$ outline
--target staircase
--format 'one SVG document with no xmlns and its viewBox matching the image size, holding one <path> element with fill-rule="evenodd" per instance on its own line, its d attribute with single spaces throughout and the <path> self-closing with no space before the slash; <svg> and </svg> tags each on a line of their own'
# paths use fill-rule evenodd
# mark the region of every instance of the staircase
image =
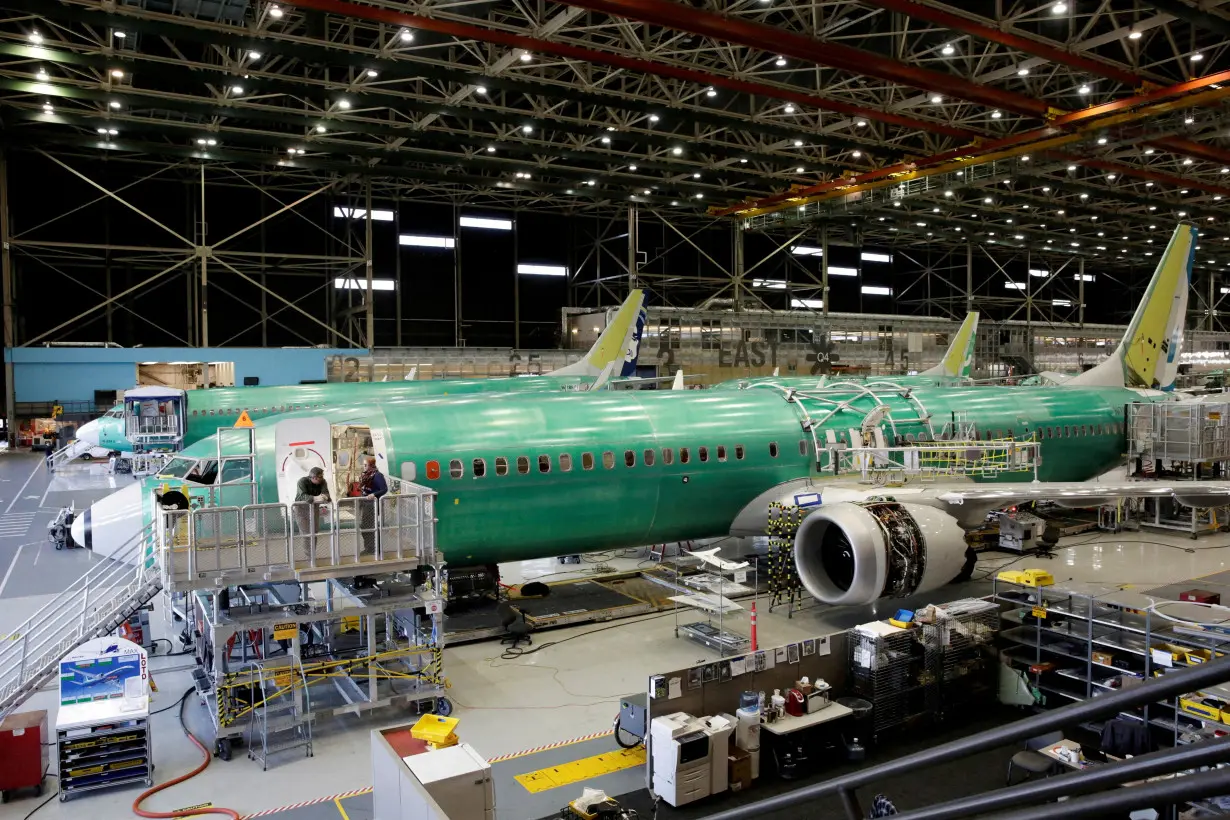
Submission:
<svg viewBox="0 0 1230 820">
<path fill-rule="evenodd" d="M 88 640 L 111 634 L 121 624 L 151 601 L 163 587 L 157 562 L 145 557 L 154 547 L 154 528 L 152 523 L 116 554 L 115 560 L 102 560 L 23 623 L 3 638 L 0 648 L 0 721 L 58 673 L 60 659 Z"/>
<path fill-rule="evenodd" d="M 48 465 L 50 470 L 54 471 L 64 464 L 93 449 L 94 445 L 88 442 L 79 440 L 73 440 L 63 447 L 50 454 L 48 458 Z"/>
<path fill-rule="evenodd" d="M 303 667 L 297 658 L 289 657 L 289 665 L 271 668 L 265 664 L 250 662 L 240 669 L 251 673 L 253 685 L 250 691 L 255 703 L 249 713 L 249 721 L 245 740 L 249 758 L 260 762 L 263 770 L 267 770 L 270 755 L 304 747 L 307 757 L 313 757 L 311 725 L 313 718 L 310 708 L 310 696 Z"/>
<path fill-rule="evenodd" d="M 1000 357 L 1002 363 L 1012 368 L 1013 372 L 1013 376 L 1020 377 L 1036 374 L 1038 372 L 1031 360 L 1023 355 L 1003 354 Z"/>
</svg>

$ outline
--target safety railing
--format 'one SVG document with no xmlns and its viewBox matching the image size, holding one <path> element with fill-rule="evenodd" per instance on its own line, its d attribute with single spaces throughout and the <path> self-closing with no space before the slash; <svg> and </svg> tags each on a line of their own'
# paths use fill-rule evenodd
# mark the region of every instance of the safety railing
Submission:
<svg viewBox="0 0 1230 820">
<path fill-rule="evenodd" d="M 397 490 L 379 499 L 372 497 L 343 498 L 329 503 L 298 502 L 198 508 L 165 512 L 161 521 L 166 585 L 191 587 L 201 582 L 212 586 L 219 579 L 248 580 L 298 579 L 306 574 L 326 574 L 330 568 L 353 570 L 357 565 L 386 564 L 435 565 L 434 490 L 407 482 L 397 482 Z"/>
<path fill-rule="evenodd" d="M 1133 758 L 1051 778 L 979 794 L 898 815 L 903 820 L 953 820 L 1012 808 L 1012 820 L 1042 820 L 1055 817 L 1080 817 L 1174 801 L 1230 793 L 1230 768 L 1135 785 L 1129 789 L 1112 788 L 1144 778 L 1230 761 L 1230 739 L 1223 738 Z M 705 820 L 741 820 L 802 806 L 815 813 L 820 797 L 838 797 L 849 820 L 865 817 L 855 790 L 934 766 L 1040 736 L 1123 711 L 1230 681 L 1230 658 L 1221 659 L 1148 680 L 1142 684 L 1061 707 L 842 776 L 709 815 Z M 1092 797 L 1068 800 L 1057 814 L 1055 805 L 1027 806 L 1059 797 L 1094 793 Z"/>
<path fill-rule="evenodd" d="M 875 447 L 834 448 L 821 451 L 820 470 L 840 476 L 857 475 L 861 481 L 875 485 L 902 483 L 912 480 L 928 481 L 956 477 L 987 477 L 1008 473 L 1030 473 L 1036 479 L 1040 450 L 1038 442 L 1007 440 L 981 441 L 943 441 L 921 442 L 912 446 L 879 448 Z"/>
<path fill-rule="evenodd" d="M 55 471 L 64 464 L 91 450 L 94 446 L 86 441 L 77 439 L 70 442 L 47 456 L 47 465 L 51 471 Z"/>
<path fill-rule="evenodd" d="M 152 559 L 154 529 L 151 524 L 110 558 L 99 562 L 5 637 L 0 653 L 0 719 L 57 673 L 60 659 L 85 641 L 110 633 L 130 615 L 153 598 L 161 588 L 157 565 Z"/>
</svg>

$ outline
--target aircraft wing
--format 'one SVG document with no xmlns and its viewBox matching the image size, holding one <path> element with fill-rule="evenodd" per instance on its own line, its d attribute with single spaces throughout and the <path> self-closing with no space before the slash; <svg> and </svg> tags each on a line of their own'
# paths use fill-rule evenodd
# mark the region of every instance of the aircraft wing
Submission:
<svg viewBox="0 0 1230 820">
<path fill-rule="evenodd" d="M 1100 506 L 1121 500 L 1154 497 L 1172 498 L 1183 506 L 1204 508 L 1230 505 L 1230 481 L 1182 481 L 1144 480 L 1108 482 L 1032 482 L 936 486 L 921 493 L 901 500 L 918 502 L 944 509 L 964 526 L 975 524 L 983 520 L 988 512 L 1017 504 L 1036 501 L 1050 501 L 1069 508 Z"/>
<path fill-rule="evenodd" d="M 705 563 L 710 564 L 724 571 L 731 571 L 748 567 L 749 563 L 745 561 L 741 562 L 733 562 L 717 557 L 720 548 L 714 548 L 706 550 L 694 550 L 687 553 L 693 556 Z"/>
</svg>

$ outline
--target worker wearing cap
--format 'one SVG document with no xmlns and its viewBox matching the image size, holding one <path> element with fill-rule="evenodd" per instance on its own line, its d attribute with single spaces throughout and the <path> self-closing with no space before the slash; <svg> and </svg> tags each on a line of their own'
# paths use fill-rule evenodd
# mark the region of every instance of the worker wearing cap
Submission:
<svg viewBox="0 0 1230 820">
<path fill-rule="evenodd" d="M 309 554 L 314 553 L 316 544 L 315 537 L 320 528 L 320 517 L 322 510 L 327 509 L 321 506 L 330 502 L 331 498 L 328 486 L 325 481 L 323 468 L 313 467 L 306 476 L 300 478 L 296 486 L 295 507 L 295 514 L 298 532 L 302 536 L 308 536 L 309 540 L 300 544 L 310 545 Z"/>
</svg>

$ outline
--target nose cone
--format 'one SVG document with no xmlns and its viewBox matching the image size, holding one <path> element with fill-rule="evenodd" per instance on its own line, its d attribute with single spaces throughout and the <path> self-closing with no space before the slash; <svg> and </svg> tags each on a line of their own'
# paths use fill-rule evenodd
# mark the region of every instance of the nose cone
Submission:
<svg viewBox="0 0 1230 820">
<path fill-rule="evenodd" d="M 97 420 L 93 420 L 78 428 L 76 434 L 76 438 L 80 441 L 86 442 L 95 447 L 101 446 L 101 426 Z"/>
<path fill-rule="evenodd" d="M 137 482 L 96 502 L 72 523 L 71 530 L 72 537 L 77 544 L 91 550 L 100 556 L 135 565 L 140 557 L 137 541 L 145 526 L 143 507 L 144 485 Z"/>
</svg>

